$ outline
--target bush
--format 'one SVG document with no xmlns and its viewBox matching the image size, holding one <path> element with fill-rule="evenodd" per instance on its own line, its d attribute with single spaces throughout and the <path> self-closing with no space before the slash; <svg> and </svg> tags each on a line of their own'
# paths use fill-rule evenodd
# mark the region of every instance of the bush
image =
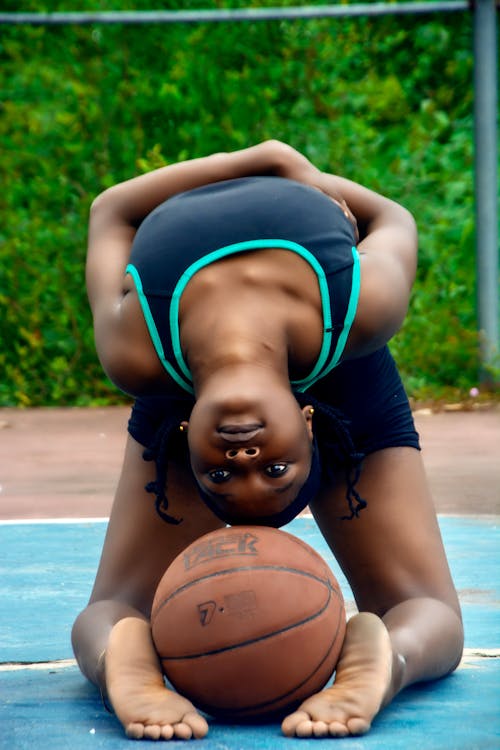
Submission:
<svg viewBox="0 0 500 750">
<path fill-rule="evenodd" d="M 103 404 L 123 399 L 104 376 L 94 353 L 91 319 L 83 286 L 87 219 L 90 202 L 105 187 L 155 166 L 220 150 L 231 150 L 271 137 L 288 141 L 324 169 L 341 172 L 403 203 L 415 214 L 420 228 L 420 266 L 408 321 L 391 344 L 411 394 L 454 386 L 464 390 L 477 383 L 478 337 L 476 332 L 472 160 L 471 22 L 468 14 L 430 16 L 173 25 L 52 27 L 4 26 L 0 46 L 4 183 L 1 197 L 0 261 L 1 367 L 4 374 L 0 388 L 0 405 Z M 134 9 L 175 8 L 177 3 L 139 1 L 133 3 Z M 8 0 L 6 10 L 43 10 L 38 0 L 19 4 Z M 86 1 L 85 9 L 112 10 L 111 2 Z M 50 10 L 66 10 L 63 3 L 50 2 Z M 204 4 L 204 8 L 218 7 L 216 0 Z M 182 3 L 183 10 L 199 3 Z M 133 4 L 121 2 L 122 11 Z"/>
</svg>

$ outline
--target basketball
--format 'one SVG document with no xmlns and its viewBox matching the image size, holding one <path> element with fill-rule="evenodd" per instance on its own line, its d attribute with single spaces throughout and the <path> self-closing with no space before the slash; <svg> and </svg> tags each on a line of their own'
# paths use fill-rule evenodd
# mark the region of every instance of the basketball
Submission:
<svg viewBox="0 0 500 750">
<path fill-rule="evenodd" d="M 159 583 L 154 599 L 151 618 L 153 639 L 166 677 L 173 687 L 203 711 L 213 716 L 241 720 L 282 715 L 295 709 L 303 700 L 324 687 L 334 671 L 344 638 L 346 621 L 343 598 L 338 582 L 321 556 L 310 546 L 289 533 L 268 527 L 239 526 L 215 531 L 199 538 L 174 559 Z"/>
</svg>

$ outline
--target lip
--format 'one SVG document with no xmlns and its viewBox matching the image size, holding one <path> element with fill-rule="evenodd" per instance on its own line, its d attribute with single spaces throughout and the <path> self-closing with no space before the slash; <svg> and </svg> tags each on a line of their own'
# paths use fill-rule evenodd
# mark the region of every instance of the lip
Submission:
<svg viewBox="0 0 500 750">
<path fill-rule="evenodd" d="M 228 423 L 220 426 L 217 431 L 223 440 L 227 442 L 234 443 L 241 442 L 245 443 L 251 441 L 261 430 L 263 426 L 259 423 L 250 423 L 238 424 Z"/>
</svg>

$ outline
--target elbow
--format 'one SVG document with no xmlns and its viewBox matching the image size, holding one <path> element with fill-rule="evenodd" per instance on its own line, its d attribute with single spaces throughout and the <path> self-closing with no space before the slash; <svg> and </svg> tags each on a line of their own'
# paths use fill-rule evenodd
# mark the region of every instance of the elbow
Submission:
<svg viewBox="0 0 500 750">
<path fill-rule="evenodd" d="M 91 203 L 89 211 L 89 236 L 93 236 L 93 232 L 98 231 L 106 221 L 106 218 L 109 214 L 109 200 L 107 194 L 106 196 L 107 190 L 97 196 Z"/>
<path fill-rule="evenodd" d="M 409 235 L 413 237 L 415 245 L 417 245 L 418 239 L 418 229 L 417 224 L 415 218 L 411 212 L 407 208 L 402 207 L 402 211 L 404 212 L 404 219 L 407 225 L 407 230 Z"/>
<path fill-rule="evenodd" d="M 113 187 L 111 187 L 98 194 L 93 200 L 90 207 L 90 219 L 97 217 L 110 210 L 110 208 L 113 204 Z"/>
<path fill-rule="evenodd" d="M 418 230 L 416 221 L 414 216 L 408 209 L 397 203 L 393 204 L 397 209 L 398 213 L 397 218 L 397 223 L 406 236 L 408 245 L 416 248 L 418 243 Z"/>
</svg>

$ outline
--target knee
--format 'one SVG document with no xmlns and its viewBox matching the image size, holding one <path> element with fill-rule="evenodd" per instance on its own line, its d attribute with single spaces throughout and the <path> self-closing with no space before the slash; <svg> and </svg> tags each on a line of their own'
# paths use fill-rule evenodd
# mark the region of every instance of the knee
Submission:
<svg viewBox="0 0 500 750">
<path fill-rule="evenodd" d="M 427 678 L 437 678 L 445 675 L 457 668 L 462 657 L 464 642 L 464 634 L 462 620 L 459 613 L 442 601 L 426 598 L 419 598 L 405 601 L 390 609 L 382 618 L 389 632 L 393 645 L 394 651 L 402 656 L 407 664 L 426 664 Z"/>
</svg>

